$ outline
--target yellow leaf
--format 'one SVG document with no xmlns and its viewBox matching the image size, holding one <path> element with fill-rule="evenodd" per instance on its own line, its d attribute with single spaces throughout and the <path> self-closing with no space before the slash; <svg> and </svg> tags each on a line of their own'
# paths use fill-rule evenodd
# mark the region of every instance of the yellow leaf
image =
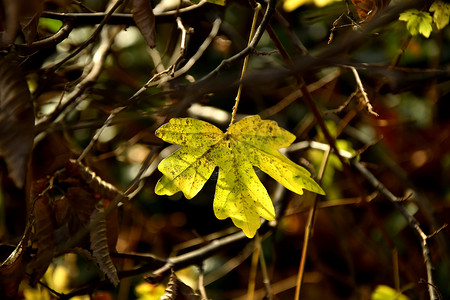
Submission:
<svg viewBox="0 0 450 300">
<path fill-rule="evenodd" d="M 281 128 L 273 121 L 261 120 L 259 116 L 252 116 L 233 124 L 225 134 L 215 126 L 203 121 L 188 118 L 182 119 L 172 119 L 156 131 L 157 136 L 168 142 L 184 146 L 160 163 L 158 168 L 164 175 L 158 182 L 155 188 L 155 192 L 160 195 L 172 195 L 181 190 L 188 200 L 199 192 L 210 177 L 216 166 L 220 169 L 214 200 L 214 211 L 217 218 L 222 219 L 230 217 L 235 225 L 243 230 L 248 237 L 253 237 L 260 226 L 260 217 L 273 221 L 276 215 L 270 197 L 254 171 L 253 166 L 258 168 L 295 193 L 302 194 L 304 189 L 321 194 L 325 193 L 316 182 L 310 178 L 310 173 L 281 154 L 277 149 L 289 146 L 295 139 L 294 135 Z"/>
<path fill-rule="evenodd" d="M 283 3 L 283 9 L 288 12 L 294 11 L 296 9 L 303 5 L 307 4 L 314 3 L 315 6 L 319 7 L 323 7 L 337 1 L 343 1 L 341 0 L 284 0 Z"/>
<path fill-rule="evenodd" d="M 371 300 L 409 300 L 409 298 L 403 294 L 388 286 L 384 285 L 378 285 L 371 295 Z"/>
<path fill-rule="evenodd" d="M 447 26 L 450 20 L 450 4 L 446 3 L 442 1 L 435 1 L 431 6 L 429 10 L 431 12 L 433 12 L 433 20 L 436 25 L 437 29 L 440 30 Z"/>
</svg>

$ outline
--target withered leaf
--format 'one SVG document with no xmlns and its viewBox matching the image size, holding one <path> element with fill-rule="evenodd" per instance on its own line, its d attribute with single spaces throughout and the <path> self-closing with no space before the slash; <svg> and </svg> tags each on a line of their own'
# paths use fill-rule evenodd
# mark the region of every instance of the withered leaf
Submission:
<svg viewBox="0 0 450 300">
<path fill-rule="evenodd" d="M 150 0 L 133 0 L 133 10 L 132 15 L 135 22 L 145 39 L 147 44 L 151 48 L 155 48 L 156 44 L 155 17 L 151 5 Z"/>
<path fill-rule="evenodd" d="M 31 228 L 31 226 L 27 226 L 24 234 L 21 240 L 12 253 L 1 263 L 0 268 L 0 299 L 15 299 L 17 294 L 20 283 L 22 279 L 25 274 L 25 263 L 24 259 L 25 249 L 29 239 Z"/>
<path fill-rule="evenodd" d="M 53 258 L 53 254 L 55 247 L 54 233 L 56 226 L 53 214 L 53 208 L 49 202 L 50 202 L 46 194 L 37 200 L 34 205 L 35 229 L 37 252 L 29 266 L 31 270 L 31 277 L 30 281 L 31 285 L 36 284 L 40 278 L 44 275 Z"/>
<path fill-rule="evenodd" d="M 174 272 L 172 271 L 166 288 L 164 293 L 160 299 L 163 300 L 199 300 L 202 298 L 198 294 L 194 292 L 192 288 L 187 285 L 180 280 L 178 278 Z"/>
<path fill-rule="evenodd" d="M 29 90 L 24 76 L 20 71 L 20 67 L 6 58 L 0 56 L 0 157 L 4 158 L 8 168 L 9 176 L 18 188 L 22 188 L 25 181 L 27 166 L 34 139 L 34 125 L 35 121 L 32 103 Z"/>
<path fill-rule="evenodd" d="M 99 201 L 95 206 L 95 209 L 91 215 L 90 222 L 96 224 L 92 228 L 90 234 L 90 241 L 91 249 L 93 252 L 93 256 L 95 257 L 100 268 L 108 277 L 113 284 L 117 286 L 119 282 L 117 271 L 111 259 L 109 252 L 107 238 L 107 227 L 105 219 L 105 215 L 103 202 Z"/>
</svg>

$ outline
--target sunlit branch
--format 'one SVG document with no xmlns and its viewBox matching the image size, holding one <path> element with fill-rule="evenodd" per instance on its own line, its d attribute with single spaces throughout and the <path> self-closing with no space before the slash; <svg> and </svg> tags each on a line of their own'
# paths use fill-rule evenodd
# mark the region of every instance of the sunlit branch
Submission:
<svg viewBox="0 0 450 300">
<path fill-rule="evenodd" d="M 77 55 L 85 48 L 90 44 L 93 43 L 102 30 L 105 25 L 106 25 L 108 20 L 110 19 L 112 15 L 119 7 L 123 2 L 123 0 L 117 0 L 116 2 L 109 10 L 106 14 L 101 22 L 96 28 L 89 38 L 81 45 L 74 51 L 68 55 L 63 59 L 59 62 L 52 65 L 47 68 L 47 73 L 51 74 L 65 63 Z"/>
<path fill-rule="evenodd" d="M 208 74 L 196 82 L 194 85 L 197 86 L 214 78 L 221 73 L 228 69 L 234 64 L 245 57 L 253 52 L 255 48 L 262 36 L 267 27 L 272 16 L 275 11 L 276 0 L 269 0 L 264 16 L 256 31 L 254 36 L 248 46 L 238 53 L 231 57 L 223 60 L 217 67 Z"/>
<path fill-rule="evenodd" d="M 377 117 L 379 116 L 373 109 L 373 107 L 369 100 L 361 81 L 360 77 L 357 70 L 353 67 L 349 67 L 351 70 L 354 76 L 359 90 L 364 100 L 364 103 L 369 113 Z"/>
<path fill-rule="evenodd" d="M 153 86 L 160 85 L 167 82 L 171 80 L 179 77 L 189 71 L 193 65 L 197 62 L 204 53 L 218 33 L 221 23 L 222 25 L 222 20 L 218 17 L 214 20 L 212 29 L 207 37 L 200 46 L 196 52 L 181 68 L 177 70 L 170 76 L 164 77 L 158 81 L 153 82 L 147 85 L 148 87 Z"/>
<path fill-rule="evenodd" d="M 111 37 L 107 38 L 108 37 L 102 38 L 102 42 L 100 46 L 95 53 L 93 57 L 92 62 L 90 66 L 88 66 L 89 71 L 81 81 L 74 89 L 71 93 L 68 94 L 66 98 L 62 104 L 57 107 L 54 112 L 40 120 L 39 121 L 36 126 L 36 131 L 38 132 L 46 130 L 50 125 L 54 121 L 61 117 L 70 107 L 76 106 L 79 102 L 83 100 L 82 96 L 85 91 L 96 82 L 101 73 L 106 58 L 112 44 L 114 40 L 115 34 Z"/>
</svg>

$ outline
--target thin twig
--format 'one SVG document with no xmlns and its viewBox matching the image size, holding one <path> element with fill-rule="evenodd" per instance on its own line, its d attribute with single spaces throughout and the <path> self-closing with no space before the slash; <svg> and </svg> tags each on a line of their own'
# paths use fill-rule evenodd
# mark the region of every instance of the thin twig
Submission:
<svg viewBox="0 0 450 300">
<path fill-rule="evenodd" d="M 95 83 L 103 69 L 103 66 L 112 44 L 115 36 L 119 32 L 117 32 L 110 37 L 102 38 L 102 41 L 99 47 L 93 56 L 92 62 L 88 72 L 85 76 L 75 88 L 72 92 L 68 94 L 64 102 L 60 105 L 50 114 L 46 116 L 39 121 L 36 126 L 36 131 L 39 132 L 46 130 L 51 123 L 59 118 L 71 107 L 78 104 L 82 99 L 81 97 L 86 90 Z"/>
<path fill-rule="evenodd" d="M 235 100 L 235 105 L 233 106 L 229 128 L 234 123 L 240 99 L 243 86 L 242 83 L 238 86 L 238 91 Z M 251 43 L 254 36 L 257 18 L 259 12 L 262 6 L 258 3 L 256 7 L 254 8 L 254 12 L 253 19 L 249 36 L 248 47 Z M 249 58 L 248 54 L 247 56 L 245 56 L 240 78 L 241 82 L 243 78 L 245 74 L 247 67 Z"/>
<path fill-rule="evenodd" d="M 161 85 L 169 81 L 179 77 L 189 71 L 191 68 L 198 60 L 202 56 L 213 40 L 217 35 L 221 25 L 222 21 L 218 16 L 213 22 L 213 26 L 209 34 L 197 50 L 197 51 L 184 65 L 184 66 L 174 72 L 171 76 L 167 76 L 162 78 L 158 81 L 153 81 L 146 86 L 148 87 Z"/>
<path fill-rule="evenodd" d="M 273 298 L 273 294 L 270 279 L 269 277 L 263 250 L 261 243 L 261 239 L 258 232 L 257 233 L 256 240 L 259 245 L 259 255 L 261 270 L 263 278 L 263 283 L 266 290 L 266 295 L 265 299 L 272 300 Z"/>
<path fill-rule="evenodd" d="M 88 39 L 74 51 L 67 56 L 59 62 L 54 64 L 51 66 L 47 68 L 47 72 L 50 74 L 60 67 L 65 63 L 74 57 L 90 44 L 93 43 L 102 30 L 103 28 L 111 17 L 115 10 L 117 10 L 119 6 L 123 3 L 123 0 L 117 0 L 116 2 L 110 9 L 105 16 L 102 21 L 97 27 Z"/>
<path fill-rule="evenodd" d="M 415 217 L 410 214 L 401 204 L 403 202 L 402 199 L 395 196 L 365 167 L 354 157 L 349 160 L 349 161 L 364 177 L 372 186 L 389 200 L 404 217 L 408 222 L 409 226 L 411 227 L 418 237 L 421 245 L 427 276 L 428 289 L 430 300 L 436 300 L 437 298 L 433 277 L 433 268 L 430 251 L 428 245 L 429 236 L 424 233 L 420 226 L 420 224 Z M 308 144 L 313 148 L 321 150 L 329 149 L 329 145 L 315 142 Z M 345 151 L 340 151 L 342 156 L 351 156 L 351 154 Z"/>
<path fill-rule="evenodd" d="M 306 259 L 307 253 L 309 246 L 309 242 L 312 236 L 315 223 L 318 201 L 317 193 L 312 196 L 314 199 L 314 203 L 309 212 L 307 223 L 305 227 L 305 233 L 303 243 L 301 259 L 299 266 L 296 289 L 295 294 L 295 298 L 293 299 L 299 300 L 300 298 L 301 287 L 303 282 L 305 265 L 306 265 Z M 327 164 L 330 153 L 330 148 L 328 148 L 328 151 L 325 151 L 321 166 L 319 171 L 318 180 L 319 185 L 322 178 Z"/>
<path fill-rule="evenodd" d="M 365 106 L 369 113 L 377 117 L 379 117 L 379 114 L 374 111 L 373 108 L 372 104 L 370 102 L 362 84 L 359 74 L 356 69 L 352 66 L 348 67 L 352 70 L 354 76 L 359 90 L 363 98 Z"/>
<path fill-rule="evenodd" d="M 254 250 L 252 254 L 251 263 L 251 265 L 249 277 L 247 291 L 247 300 L 253 300 L 254 298 L 255 289 L 256 285 L 256 279 L 259 254 L 260 256 L 261 245 L 262 244 L 258 243 L 259 238 L 259 234 L 257 233 L 254 240 Z"/>
<path fill-rule="evenodd" d="M 284 109 L 289 105 L 303 96 L 302 92 L 300 90 L 296 89 L 288 95 L 271 107 L 268 108 L 259 113 L 262 119 L 270 117 L 278 113 Z M 336 69 L 318 80 L 318 81 L 312 83 L 307 86 L 308 91 L 312 93 L 313 92 L 323 87 L 328 84 L 332 81 L 336 79 L 340 74 L 339 69 Z"/>
<path fill-rule="evenodd" d="M 176 71 L 170 76 L 164 77 L 158 81 L 156 80 L 164 74 L 168 74 L 172 72 L 173 68 L 172 66 L 156 74 L 149 79 L 143 87 L 136 92 L 133 96 L 128 99 L 128 102 L 131 103 L 138 99 L 149 87 L 160 85 L 170 80 L 178 77 L 187 72 L 203 54 L 214 38 L 217 34 L 220 27 L 222 20 L 217 17 L 213 23 L 213 27 L 209 35 L 204 41 L 201 46 L 197 51 L 182 68 Z"/>
<path fill-rule="evenodd" d="M 17 44 L 15 45 L 20 55 L 28 55 L 45 49 L 51 47 L 55 46 L 61 42 L 69 36 L 74 27 L 72 20 L 67 20 L 56 33 L 48 37 L 34 42 L 30 44 Z"/>
<path fill-rule="evenodd" d="M 102 22 L 108 14 L 107 12 L 71 13 L 63 13 L 44 11 L 40 17 L 64 21 L 65 20 L 72 20 L 75 26 L 92 25 L 98 24 Z M 175 10 L 164 12 L 155 12 L 155 18 L 157 24 L 173 22 L 176 17 L 179 16 L 187 17 L 194 14 L 201 13 L 205 10 L 205 11 L 213 5 L 205 1 L 201 1 L 197 4 Z M 135 25 L 135 22 L 131 13 L 114 13 L 106 22 L 106 24 L 113 25 Z"/>
<path fill-rule="evenodd" d="M 398 202 L 403 202 L 399 198 L 393 195 L 377 178 L 358 161 L 355 158 L 350 160 L 351 164 L 366 178 L 371 185 L 387 198 L 390 202 L 394 204 L 397 209 L 405 218 L 418 237 L 420 241 L 426 269 L 427 275 L 427 282 L 429 283 L 429 287 L 428 287 L 430 299 L 433 300 L 437 299 L 436 293 L 433 287 L 434 284 L 432 271 L 433 269 L 431 257 L 430 252 L 427 241 L 428 237 L 423 231 L 420 226 L 420 223 Z"/>
<path fill-rule="evenodd" d="M 139 186 L 143 177 L 151 163 L 156 153 L 159 149 L 159 147 L 153 147 L 151 152 L 147 156 L 140 169 L 134 178 L 129 184 L 125 191 L 121 192 L 112 200 L 110 204 L 105 210 L 103 216 L 108 216 L 112 211 L 116 209 L 119 204 L 125 199 L 131 200 L 132 196 L 129 195 L 134 195 L 137 193 L 133 193 L 139 188 Z M 93 220 L 89 225 L 85 227 L 78 232 L 59 249 L 55 255 L 56 256 L 65 253 L 76 246 L 84 237 L 88 235 L 91 230 L 101 221 L 101 217 L 96 220 Z"/>
<path fill-rule="evenodd" d="M 269 0 L 264 16 L 256 31 L 252 40 L 248 46 L 238 53 L 229 58 L 225 59 L 213 70 L 199 80 L 195 83 L 193 88 L 196 88 L 216 77 L 223 72 L 227 70 L 234 64 L 241 59 L 245 57 L 254 51 L 256 46 L 259 42 L 268 25 L 271 18 L 274 12 L 275 12 L 276 0 Z"/>
<path fill-rule="evenodd" d="M 187 35 L 192 33 L 194 29 L 190 28 L 186 29 L 182 22 L 180 17 L 177 17 L 176 21 L 177 25 L 177 28 L 181 30 L 180 52 L 179 56 L 169 69 L 171 69 L 169 73 L 170 77 L 173 77 L 176 69 L 179 63 L 183 61 L 185 59 L 185 55 L 187 46 Z"/>
<path fill-rule="evenodd" d="M 287 21 L 285 17 L 277 10 L 276 9 L 275 16 L 275 17 L 280 24 L 284 27 L 288 34 L 291 40 L 294 44 L 299 52 L 303 55 L 307 55 L 308 54 L 308 50 L 307 49 L 302 42 L 295 33 L 293 29 L 292 28 L 291 23 Z M 268 27 L 268 32 L 271 37 L 272 37 L 274 33 L 270 25 Z M 252 2 L 255 1 L 256 0 L 252 0 Z"/>
<path fill-rule="evenodd" d="M 231 235 L 214 241 L 209 244 L 191 252 L 167 259 L 166 264 L 162 267 L 148 275 L 143 278 L 150 282 L 154 282 L 155 280 L 159 280 L 168 275 L 169 275 L 172 269 L 176 271 L 191 265 L 199 264 L 207 258 L 215 254 L 219 251 L 221 251 L 237 244 L 250 241 L 249 240 L 242 231 L 236 233 Z"/>
<path fill-rule="evenodd" d="M 394 60 L 392 61 L 391 66 L 394 67 L 398 66 L 399 63 L 401 58 L 405 52 L 412 38 L 412 34 L 408 34 L 407 38 L 403 41 L 401 46 Z"/>
<path fill-rule="evenodd" d="M 199 268 L 199 283 L 198 283 L 200 294 L 202 298 L 202 300 L 206 300 L 208 299 L 205 287 L 204 280 L 205 275 L 204 273 L 204 269 L 202 265 L 200 265 Z"/>
<path fill-rule="evenodd" d="M 243 263 L 254 251 L 254 247 L 250 242 L 236 255 L 210 273 L 208 273 L 205 279 L 205 285 L 208 285 L 216 281 L 232 271 Z"/>
</svg>

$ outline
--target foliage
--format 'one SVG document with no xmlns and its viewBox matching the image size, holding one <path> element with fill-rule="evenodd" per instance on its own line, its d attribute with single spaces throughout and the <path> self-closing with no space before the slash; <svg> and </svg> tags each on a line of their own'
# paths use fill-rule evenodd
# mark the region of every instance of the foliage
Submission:
<svg viewBox="0 0 450 300">
<path fill-rule="evenodd" d="M 317 6 L 322 7 L 330 4 L 337 1 L 342 1 L 340 0 L 287 0 L 283 1 L 283 7 L 286 11 L 290 12 L 298 8 L 303 5 L 312 3 Z"/>
<path fill-rule="evenodd" d="M 243 230 L 248 237 L 252 238 L 260 226 L 260 216 L 268 220 L 274 220 L 275 212 L 269 195 L 253 170 L 254 166 L 265 172 L 292 191 L 301 195 L 305 189 L 324 195 L 323 190 L 309 177 L 311 173 L 281 155 L 276 149 L 289 146 L 294 140 L 295 136 L 279 127 L 274 121 L 262 121 L 259 116 L 251 116 L 243 119 L 229 127 L 225 133 L 216 127 L 203 121 L 192 119 L 172 119 L 156 131 L 157 136 L 168 142 L 185 146 L 161 162 L 158 168 L 164 175 L 157 184 L 155 188 L 156 193 L 160 195 L 172 195 L 181 190 L 188 200 L 196 195 L 204 185 L 211 175 L 215 167 L 219 166 L 219 175 L 214 200 L 214 211 L 217 218 L 222 219 L 230 217 L 235 225 Z"/>
<path fill-rule="evenodd" d="M 450 299 L 449 257 L 450 175 L 449 62 L 450 44 L 449 7 L 446 1 L 400 1 L 378 0 L 324 1 L 261 1 L 81 0 L 0 0 L 0 299 L 242 299 L 349 299 L 370 298 L 423 300 Z"/>
<path fill-rule="evenodd" d="M 388 286 L 384 285 L 380 285 L 376 287 L 371 296 L 371 300 L 407 300 L 410 299 L 406 296 L 400 293 Z"/>
<path fill-rule="evenodd" d="M 428 38 L 433 30 L 432 25 L 434 23 L 437 29 L 440 30 L 447 26 L 449 22 L 450 18 L 450 4 L 445 3 L 441 1 L 434 1 L 430 7 L 429 12 L 419 11 L 415 9 L 408 10 L 400 14 L 399 20 L 407 22 L 406 26 L 411 35 L 415 35 L 420 34 L 427 38 Z M 430 13 L 434 13 L 432 18 Z"/>
<path fill-rule="evenodd" d="M 414 10 L 410 10 L 401 14 L 399 20 L 407 22 L 407 28 L 411 35 L 416 35 L 420 33 L 425 37 L 428 38 L 432 31 L 432 18 L 429 13 L 419 11 L 415 9 Z"/>
<path fill-rule="evenodd" d="M 9 175 L 13 180 L 16 186 L 20 188 L 24 187 L 27 165 L 33 144 L 34 132 L 34 122 L 33 109 L 31 105 L 30 93 L 27 87 L 26 81 L 15 63 L 0 56 L 0 105 L 1 109 L 0 114 L 0 157 L 4 158 L 7 164 L 9 171 Z"/>
<path fill-rule="evenodd" d="M 429 11 L 433 13 L 433 20 L 436 25 L 437 29 L 440 30 L 447 26 L 449 22 L 450 18 L 450 4 L 446 3 L 442 1 L 435 1 L 431 6 L 429 10 Z"/>
</svg>

